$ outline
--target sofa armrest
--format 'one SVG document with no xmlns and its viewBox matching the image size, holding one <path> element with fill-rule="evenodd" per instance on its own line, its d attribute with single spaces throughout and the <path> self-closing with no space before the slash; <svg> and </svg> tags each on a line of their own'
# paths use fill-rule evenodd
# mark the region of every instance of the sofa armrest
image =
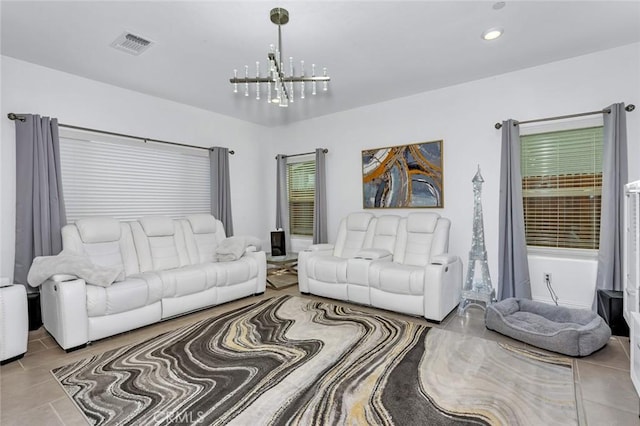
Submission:
<svg viewBox="0 0 640 426">
<path fill-rule="evenodd" d="M 298 252 L 298 261 L 297 265 L 298 275 L 298 285 L 301 293 L 309 293 L 309 279 L 307 271 L 307 263 L 310 258 L 320 256 L 333 256 L 333 245 L 329 244 L 315 244 L 310 246 L 306 250 Z"/>
<path fill-rule="evenodd" d="M 69 274 L 55 274 L 48 279 L 55 282 L 64 282 L 79 279 L 77 276 Z"/>
<path fill-rule="evenodd" d="M 85 280 L 75 279 L 68 281 L 59 281 L 47 280 L 41 286 L 40 292 L 41 298 L 42 318 L 45 327 L 63 349 L 69 349 L 88 344 L 88 322 L 86 288 Z"/>
<path fill-rule="evenodd" d="M 452 264 L 458 260 L 458 256 L 447 254 L 443 254 L 441 255 L 437 255 L 432 258 L 430 263 L 433 265 L 448 265 Z"/>
<path fill-rule="evenodd" d="M 425 271 L 424 294 L 425 294 L 424 305 L 425 318 L 436 321 L 442 321 L 446 316 L 459 303 L 462 289 L 462 262 L 458 256 L 444 255 L 439 256 L 435 256 L 431 264 L 427 265 Z M 438 261 L 443 263 L 433 263 L 436 259 L 442 257 Z"/>
<path fill-rule="evenodd" d="M 256 285 L 255 289 L 254 294 L 261 294 L 265 292 L 266 288 L 266 253 L 263 251 L 257 251 L 247 251 L 244 256 L 248 258 L 254 259 L 258 269 L 257 272 L 257 276 Z"/>
<path fill-rule="evenodd" d="M 316 252 L 329 251 L 333 251 L 335 245 L 331 244 L 313 244 L 303 251 L 308 252 Z"/>
<path fill-rule="evenodd" d="M 392 255 L 391 252 L 385 249 L 380 249 L 370 248 L 368 249 L 363 249 L 356 253 L 357 254 L 353 257 L 357 259 L 376 260 L 382 260 L 391 259 Z"/>
</svg>

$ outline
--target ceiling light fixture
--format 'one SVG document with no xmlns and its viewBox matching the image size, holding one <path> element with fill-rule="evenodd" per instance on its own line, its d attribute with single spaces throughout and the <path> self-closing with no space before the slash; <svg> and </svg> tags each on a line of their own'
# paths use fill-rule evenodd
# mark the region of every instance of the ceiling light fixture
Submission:
<svg viewBox="0 0 640 426">
<path fill-rule="evenodd" d="M 300 61 L 300 74 L 296 77 L 293 58 L 289 56 L 289 73 L 285 73 L 285 65 L 282 60 L 282 50 L 281 27 L 289 22 L 289 14 L 287 10 L 282 8 L 275 8 L 270 11 L 270 21 L 278 26 L 278 44 L 276 48 L 272 43 L 268 55 L 267 76 L 261 76 L 260 63 L 256 61 L 256 72 L 255 77 L 249 77 L 249 65 L 244 66 L 244 77 L 238 78 L 238 70 L 234 68 L 234 77 L 230 79 L 234 93 L 239 93 L 239 83 L 244 85 L 244 96 L 249 97 L 250 84 L 255 84 L 255 91 L 256 101 L 261 99 L 261 85 L 266 83 L 266 90 L 267 102 L 277 104 L 281 107 L 288 107 L 289 102 L 294 103 L 295 91 L 294 82 L 298 85 L 299 99 L 305 99 L 305 82 L 311 82 L 311 95 L 317 95 L 317 82 L 322 82 L 322 90 L 327 92 L 330 79 L 327 73 L 327 68 L 323 68 L 322 76 L 316 76 L 316 66 L 312 63 L 310 76 L 305 75 L 304 61 Z"/>
<path fill-rule="evenodd" d="M 483 39 L 488 41 L 497 39 L 499 37 L 503 34 L 503 28 L 499 28 L 495 27 L 497 28 L 491 28 L 487 30 L 482 33 L 482 37 Z"/>
</svg>

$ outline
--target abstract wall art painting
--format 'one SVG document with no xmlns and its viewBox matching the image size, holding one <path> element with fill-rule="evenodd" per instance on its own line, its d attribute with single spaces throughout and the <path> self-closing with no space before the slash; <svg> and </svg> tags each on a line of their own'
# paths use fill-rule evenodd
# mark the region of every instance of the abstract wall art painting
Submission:
<svg viewBox="0 0 640 426">
<path fill-rule="evenodd" d="M 363 192 L 363 208 L 439 208 L 444 206 L 443 191 L 443 154 L 442 150 L 443 140 L 391 147 L 362 150 Z"/>
</svg>

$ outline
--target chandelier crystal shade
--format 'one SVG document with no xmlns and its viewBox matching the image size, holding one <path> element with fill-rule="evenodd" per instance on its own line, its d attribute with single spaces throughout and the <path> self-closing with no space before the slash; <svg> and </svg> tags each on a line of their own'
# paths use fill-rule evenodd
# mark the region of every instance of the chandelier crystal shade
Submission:
<svg viewBox="0 0 640 426">
<path fill-rule="evenodd" d="M 299 69 L 295 67 L 293 58 L 289 56 L 287 65 L 282 60 L 282 44 L 281 27 L 289 22 L 289 14 L 287 10 L 282 8 L 275 8 L 270 11 L 270 20 L 278 26 L 278 43 L 277 47 L 272 44 L 268 53 L 268 58 L 266 74 L 262 77 L 260 62 L 256 60 L 255 67 L 255 77 L 250 77 L 250 69 L 249 65 L 244 65 L 244 76 L 238 77 L 238 70 L 234 68 L 234 77 L 230 79 L 234 93 L 244 92 L 244 96 L 249 97 L 253 87 L 256 100 L 266 97 L 268 103 L 276 104 L 282 107 L 288 107 L 289 103 L 293 103 L 296 96 L 304 100 L 308 89 L 307 82 L 310 86 L 311 95 L 317 95 L 317 84 L 322 82 L 322 91 L 327 91 L 330 78 L 327 72 L 327 68 L 322 68 L 322 75 L 316 75 L 316 65 L 312 63 L 310 74 L 305 73 L 305 61 L 300 61 Z"/>
</svg>

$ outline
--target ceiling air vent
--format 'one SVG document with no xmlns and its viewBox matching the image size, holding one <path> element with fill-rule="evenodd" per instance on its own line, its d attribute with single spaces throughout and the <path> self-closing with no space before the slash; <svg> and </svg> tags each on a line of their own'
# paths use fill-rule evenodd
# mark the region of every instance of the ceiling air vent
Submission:
<svg viewBox="0 0 640 426">
<path fill-rule="evenodd" d="M 114 41 L 111 43 L 111 47 L 123 51 L 132 55 L 138 56 L 150 47 L 153 43 L 153 41 L 144 38 L 138 35 L 128 32 L 126 32 L 121 35 Z"/>
</svg>

